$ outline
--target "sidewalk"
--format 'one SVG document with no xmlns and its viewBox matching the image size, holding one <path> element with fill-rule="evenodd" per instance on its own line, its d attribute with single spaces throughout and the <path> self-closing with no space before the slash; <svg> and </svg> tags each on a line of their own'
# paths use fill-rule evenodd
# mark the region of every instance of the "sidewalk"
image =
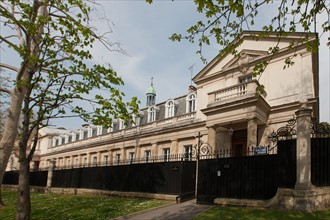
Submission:
<svg viewBox="0 0 330 220">
<path fill-rule="evenodd" d="M 173 204 L 145 211 L 130 215 L 116 218 L 113 220 L 189 220 L 212 207 L 212 205 L 202 205 L 196 204 L 196 200 L 194 199 L 181 203 L 177 204 Z"/>
</svg>

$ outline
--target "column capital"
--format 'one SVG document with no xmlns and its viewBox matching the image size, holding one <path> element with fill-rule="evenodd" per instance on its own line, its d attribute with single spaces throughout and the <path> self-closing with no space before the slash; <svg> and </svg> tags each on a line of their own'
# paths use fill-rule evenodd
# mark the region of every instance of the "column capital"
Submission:
<svg viewBox="0 0 330 220">
<path fill-rule="evenodd" d="M 207 125 L 206 128 L 209 129 L 216 129 L 218 127 L 215 125 Z"/>
<path fill-rule="evenodd" d="M 311 116 L 312 110 L 313 112 L 312 108 L 310 108 L 308 107 L 308 103 L 307 101 L 304 101 L 300 102 L 300 107 L 295 113 L 297 117 L 298 119 L 298 117 L 307 116 Z"/>
</svg>

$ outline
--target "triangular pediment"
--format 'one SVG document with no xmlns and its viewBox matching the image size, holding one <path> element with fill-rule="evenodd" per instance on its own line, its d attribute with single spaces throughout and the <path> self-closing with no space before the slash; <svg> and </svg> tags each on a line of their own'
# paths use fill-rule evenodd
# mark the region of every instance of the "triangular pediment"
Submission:
<svg viewBox="0 0 330 220">
<path fill-rule="evenodd" d="M 247 65 L 254 60 L 255 60 L 264 56 L 268 55 L 268 53 L 267 51 L 249 50 L 242 50 L 238 55 L 230 60 L 227 64 L 222 67 L 222 70 L 225 70 L 230 69 L 236 67 L 241 67 Z"/>
<path fill-rule="evenodd" d="M 271 55 L 268 51 L 272 48 L 276 46 L 278 49 L 277 55 L 282 53 L 286 51 L 292 50 L 292 45 L 295 44 L 299 45 L 303 36 L 305 36 L 304 33 L 287 33 L 283 36 L 279 37 L 279 33 L 274 32 L 266 36 L 261 35 L 264 32 L 252 31 L 243 31 L 240 36 L 232 41 L 231 46 L 235 47 L 238 53 L 239 54 L 235 56 L 234 54 L 226 52 L 224 49 L 223 52 L 217 56 L 200 71 L 193 79 L 193 80 L 197 85 L 203 82 L 216 78 L 225 76 L 228 73 L 235 71 L 239 71 L 245 73 L 251 70 L 252 65 L 259 61 L 264 59 Z"/>
<path fill-rule="evenodd" d="M 253 62 L 255 60 L 259 59 L 268 55 L 268 52 L 266 51 L 255 50 L 243 49 L 236 56 L 232 54 L 228 54 L 222 57 L 217 57 L 213 60 L 198 74 L 194 77 L 194 81 L 202 79 L 212 75 L 221 73 L 234 68 L 239 68 L 239 71 L 246 71 L 246 70 L 249 65 L 249 63 Z"/>
</svg>

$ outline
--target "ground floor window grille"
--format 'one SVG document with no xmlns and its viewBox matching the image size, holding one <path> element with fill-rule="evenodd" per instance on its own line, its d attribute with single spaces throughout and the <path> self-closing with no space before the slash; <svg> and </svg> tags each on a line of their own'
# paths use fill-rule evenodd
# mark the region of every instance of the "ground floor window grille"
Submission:
<svg viewBox="0 0 330 220">
<path fill-rule="evenodd" d="M 121 155 L 120 154 L 116 154 L 116 164 L 119 165 L 120 163 L 120 157 Z"/>
<path fill-rule="evenodd" d="M 134 152 L 131 152 L 129 153 L 130 163 L 133 163 L 134 159 Z"/>
<path fill-rule="evenodd" d="M 150 150 L 146 150 L 144 155 L 146 163 L 147 162 L 149 162 L 151 155 L 151 151 Z"/>
<path fill-rule="evenodd" d="M 93 166 L 97 166 L 97 157 L 95 155 L 93 158 Z"/>
<path fill-rule="evenodd" d="M 192 158 L 192 145 L 186 145 L 188 146 L 184 146 L 184 160 L 191 160 Z"/>
<path fill-rule="evenodd" d="M 104 155 L 104 165 L 108 165 L 108 155 Z"/>
<path fill-rule="evenodd" d="M 170 148 L 164 148 L 163 151 L 164 161 L 169 161 L 170 152 Z"/>
</svg>

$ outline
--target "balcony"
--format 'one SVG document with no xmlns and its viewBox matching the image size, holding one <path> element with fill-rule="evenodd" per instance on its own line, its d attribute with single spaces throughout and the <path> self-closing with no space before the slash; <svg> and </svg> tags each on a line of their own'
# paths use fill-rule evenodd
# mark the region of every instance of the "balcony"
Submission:
<svg viewBox="0 0 330 220">
<path fill-rule="evenodd" d="M 225 102 L 225 103 L 236 100 L 237 99 L 249 97 L 255 95 L 256 89 L 259 85 L 258 81 L 254 80 L 249 82 L 245 83 L 238 84 L 218 90 L 208 93 L 208 103 L 212 105 L 214 103 Z"/>
<path fill-rule="evenodd" d="M 265 99 L 264 95 L 256 96 L 256 89 L 260 84 L 255 80 L 252 81 L 238 84 L 218 90 L 208 93 L 208 103 L 206 108 L 200 110 L 208 117 L 208 126 L 225 124 L 229 124 L 235 122 L 244 122 L 248 118 L 257 118 L 260 123 L 266 123 L 270 106 Z"/>
</svg>

